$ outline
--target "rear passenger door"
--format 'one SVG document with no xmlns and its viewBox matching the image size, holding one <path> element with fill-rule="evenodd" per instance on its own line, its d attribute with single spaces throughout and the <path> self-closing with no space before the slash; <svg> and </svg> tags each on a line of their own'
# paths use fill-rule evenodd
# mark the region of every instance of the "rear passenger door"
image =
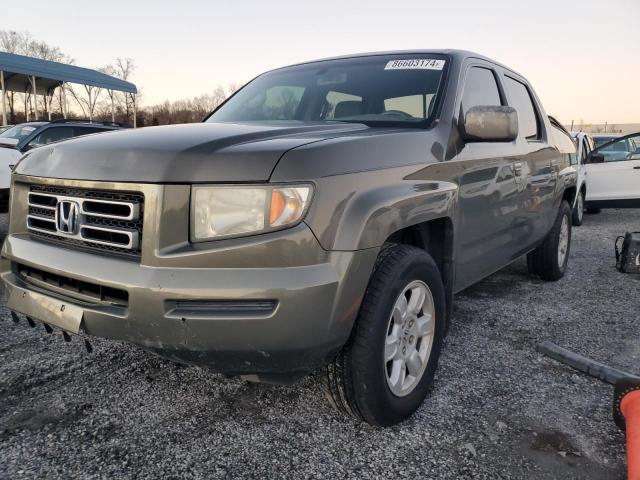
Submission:
<svg viewBox="0 0 640 480">
<path fill-rule="evenodd" d="M 523 247 L 514 226 L 523 201 L 524 184 L 521 180 L 524 170 L 516 170 L 521 156 L 515 142 L 469 142 L 464 146 L 472 160 L 461 161 L 463 168 L 459 180 L 459 192 L 460 212 L 457 237 L 457 289 L 463 288 L 494 272 L 511 261 Z M 484 62 L 475 62 L 468 65 L 464 76 L 459 107 L 461 123 L 470 108 L 476 106 L 505 105 L 505 98 L 494 67 Z"/>
</svg>

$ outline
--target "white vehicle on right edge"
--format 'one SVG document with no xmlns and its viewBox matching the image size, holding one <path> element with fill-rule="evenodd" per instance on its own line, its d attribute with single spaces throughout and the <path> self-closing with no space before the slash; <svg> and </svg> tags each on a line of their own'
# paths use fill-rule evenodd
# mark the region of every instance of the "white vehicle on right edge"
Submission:
<svg viewBox="0 0 640 480">
<path fill-rule="evenodd" d="M 640 132 L 616 138 L 595 148 L 587 157 L 587 174 L 589 182 L 585 202 L 586 211 L 597 211 L 601 208 L 640 208 Z M 595 138 L 597 144 L 599 139 Z"/>
<path fill-rule="evenodd" d="M 582 226 L 585 204 L 585 200 L 588 191 L 587 178 L 587 168 L 586 164 L 588 155 L 595 147 L 595 143 L 592 137 L 588 134 L 584 132 L 571 132 L 571 136 L 575 139 L 577 149 L 577 153 L 574 165 L 577 171 L 577 194 L 574 201 L 574 205 L 572 205 L 572 222 L 574 226 Z"/>
</svg>

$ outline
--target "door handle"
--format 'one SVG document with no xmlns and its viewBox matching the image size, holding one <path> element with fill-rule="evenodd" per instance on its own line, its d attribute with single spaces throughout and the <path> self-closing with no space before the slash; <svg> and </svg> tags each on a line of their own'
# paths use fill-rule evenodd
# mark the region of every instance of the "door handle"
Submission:
<svg viewBox="0 0 640 480">
<path fill-rule="evenodd" d="M 640 170 L 640 166 L 636 166 L 634 167 L 633 168 L 633 169 Z"/>
</svg>

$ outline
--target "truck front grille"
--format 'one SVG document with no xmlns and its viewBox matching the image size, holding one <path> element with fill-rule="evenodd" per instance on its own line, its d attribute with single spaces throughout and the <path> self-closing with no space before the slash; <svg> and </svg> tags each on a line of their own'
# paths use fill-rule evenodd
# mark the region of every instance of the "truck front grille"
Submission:
<svg viewBox="0 0 640 480">
<path fill-rule="evenodd" d="M 28 204 L 27 227 L 30 234 L 46 240 L 71 246 L 100 250 L 130 256 L 140 256 L 143 222 L 144 196 L 139 193 L 93 190 L 41 185 L 31 185 L 28 195 Z"/>
</svg>

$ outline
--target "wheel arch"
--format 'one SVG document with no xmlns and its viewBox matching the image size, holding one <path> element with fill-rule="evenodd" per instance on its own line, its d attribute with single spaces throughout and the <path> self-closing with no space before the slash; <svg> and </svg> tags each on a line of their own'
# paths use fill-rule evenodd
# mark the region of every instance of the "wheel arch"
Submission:
<svg viewBox="0 0 640 480">
<path fill-rule="evenodd" d="M 454 268 L 454 223 L 451 217 L 444 216 L 404 227 L 395 231 L 388 236 L 384 243 L 411 245 L 425 250 L 434 260 L 439 270 L 444 285 L 447 304 L 447 325 L 451 316 L 453 300 Z"/>
<path fill-rule="evenodd" d="M 562 199 L 567 201 L 571 207 L 572 208 L 574 207 L 576 199 L 577 199 L 577 192 L 578 190 L 576 185 L 571 185 L 573 186 L 566 187 L 563 193 Z"/>
</svg>

